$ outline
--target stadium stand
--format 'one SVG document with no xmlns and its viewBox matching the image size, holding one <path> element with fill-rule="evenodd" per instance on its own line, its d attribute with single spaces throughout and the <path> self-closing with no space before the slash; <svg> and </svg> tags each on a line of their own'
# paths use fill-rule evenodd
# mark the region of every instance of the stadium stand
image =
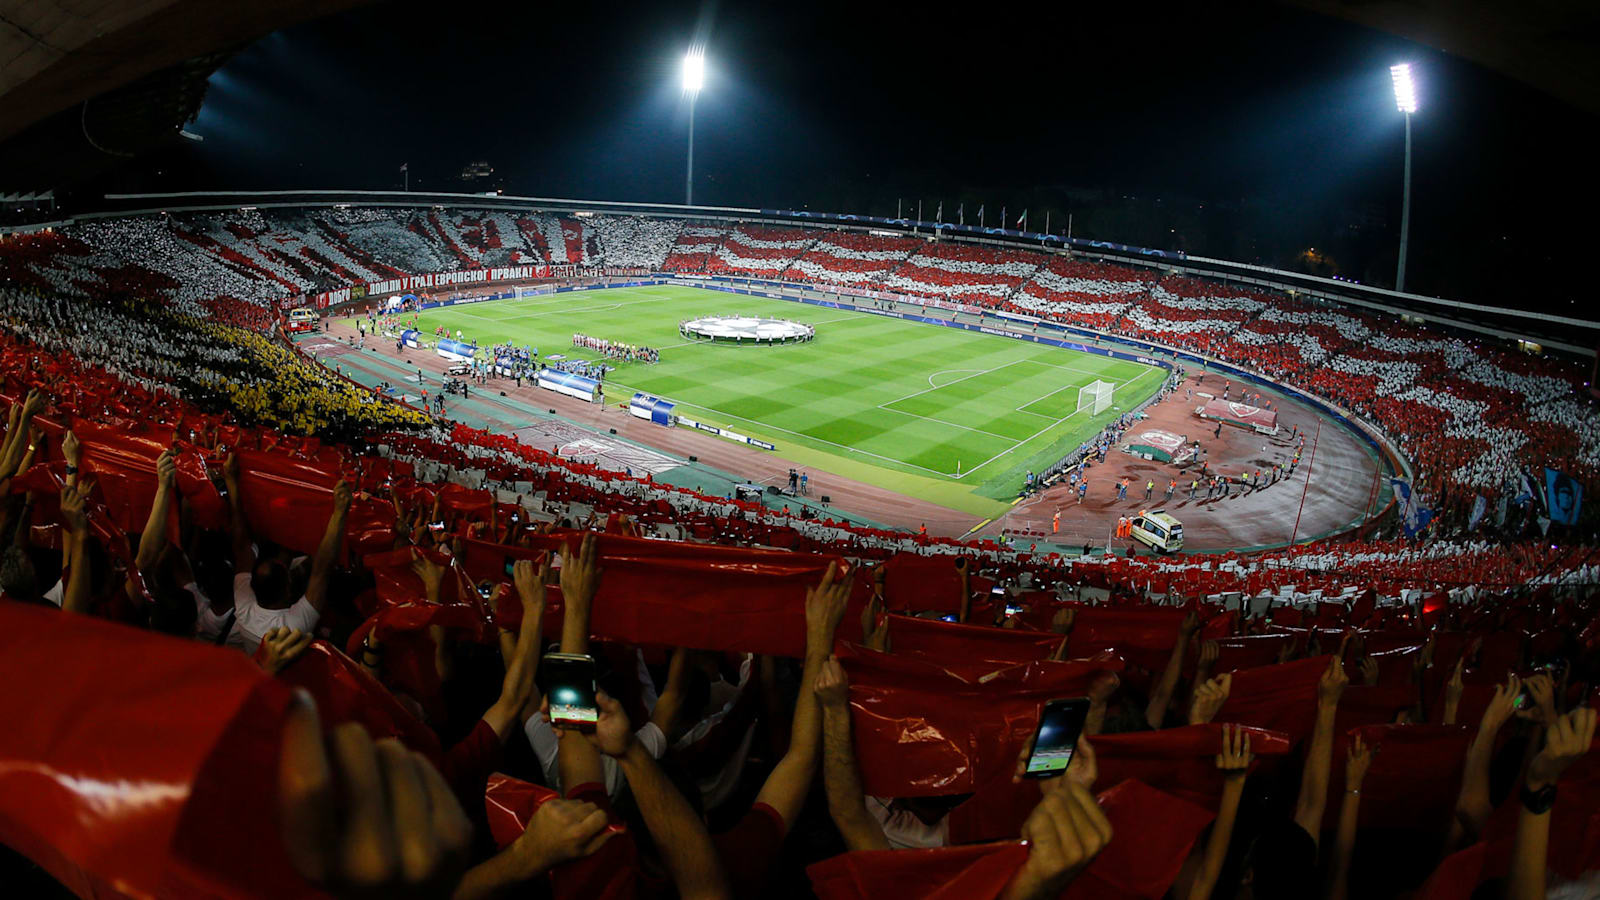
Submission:
<svg viewBox="0 0 1600 900">
<path fill-rule="evenodd" d="M 1039 255 L 1025 251 L 1008 250 L 955 243 L 932 243 L 924 246 L 878 282 L 879 289 L 915 296 L 952 300 L 986 306 L 998 306 L 1037 269 L 1042 261 Z"/>
<path fill-rule="evenodd" d="M 283 297 L 381 277 L 528 261 L 630 266 L 820 283 L 982 305 L 1214 356 L 1320 395 L 1368 418 L 1392 437 L 1421 470 L 1420 485 L 1462 507 L 1478 492 L 1495 499 L 1519 469 L 1565 461 L 1584 480 L 1600 472 L 1600 443 L 1594 407 L 1576 396 L 1584 374 L 1558 361 L 1522 357 L 1429 329 L 1283 294 L 1052 254 L 864 234 L 744 225 L 732 229 L 630 216 L 573 217 L 496 211 L 327 208 L 133 217 L 87 221 L 62 232 L 7 239 L 0 261 L 11 283 L 77 296 L 160 295 L 191 316 L 219 315 L 246 327 L 265 328 Z"/>
<path fill-rule="evenodd" d="M 813 282 L 823 284 L 857 286 L 880 283 L 882 276 L 908 257 L 920 246 L 920 242 L 913 238 L 839 232 L 820 235 L 811 247 L 794 262 L 784 275 L 786 280 Z"/>
<path fill-rule="evenodd" d="M 0 675 L 11 733 L 0 739 L 0 836 L 84 896 L 290 896 L 314 893 L 475 897 L 534 880 L 555 896 L 637 897 L 646 881 L 686 896 L 959 897 L 1213 897 L 1245 879 L 1257 896 L 1465 897 L 1500 879 L 1586 891 L 1600 862 L 1587 828 L 1600 799 L 1594 740 L 1600 637 L 1594 549 L 1575 541 L 1333 540 L 1260 553 L 1075 559 L 789 516 L 602 469 L 428 415 L 348 383 L 268 334 L 284 295 L 354 278 L 432 271 L 524 253 L 549 261 L 753 273 L 769 258 L 818 281 L 864 271 L 871 288 L 999 306 L 1215 352 L 1370 414 L 1430 470 L 1467 485 L 1544 458 L 1595 469 L 1594 414 L 1572 369 L 1284 296 L 1027 253 L 745 226 L 730 231 L 630 217 L 345 209 L 104 219 L 0 241 L 0 399 L 11 405 L 0 455 L 5 545 L 0 584 Z M 594 737 L 557 736 L 540 713 L 537 659 L 547 639 L 598 659 L 603 697 Z M 1065 778 L 1020 779 L 1044 700 L 1086 697 L 1085 737 Z M 334 784 L 375 817 L 387 846 L 362 866 L 321 788 Z M 116 736 L 116 753 L 82 743 L 83 722 Z M 430 817 L 404 815 L 412 789 L 427 794 Z M 140 785 L 138 805 L 106 802 Z"/>
</svg>

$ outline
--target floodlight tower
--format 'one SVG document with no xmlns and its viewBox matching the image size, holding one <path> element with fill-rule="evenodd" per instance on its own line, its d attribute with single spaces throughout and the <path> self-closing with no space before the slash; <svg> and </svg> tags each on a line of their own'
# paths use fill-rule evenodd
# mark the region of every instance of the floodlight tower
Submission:
<svg viewBox="0 0 1600 900">
<path fill-rule="evenodd" d="M 1391 66 L 1391 74 L 1398 110 L 1405 115 L 1405 148 L 1403 202 L 1398 261 L 1395 290 L 1403 292 L 1405 288 L 1406 263 L 1409 227 L 1411 180 L 1411 115 L 1417 111 L 1416 91 L 1409 62 Z"/>
<path fill-rule="evenodd" d="M 686 183 L 686 205 L 693 205 L 693 161 L 695 100 L 704 83 L 704 73 L 705 69 L 703 48 L 694 47 L 686 54 L 683 65 L 683 90 L 687 94 L 689 103 L 689 126 Z"/>
</svg>

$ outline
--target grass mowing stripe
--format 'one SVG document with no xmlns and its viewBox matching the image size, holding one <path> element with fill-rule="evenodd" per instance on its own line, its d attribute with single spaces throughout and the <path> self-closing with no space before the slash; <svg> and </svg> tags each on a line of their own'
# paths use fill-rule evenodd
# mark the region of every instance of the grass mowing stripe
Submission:
<svg viewBox="0 0 1600 900">
<path fill-rule="evenodd" d="M 787 458 L 983 515 L 995 513 L 995 498 L 1014 496 L 1022 471 L 1062 447 L 1070 450 L 1118 413 L 1076 414 L 1076 389 L 1098 378 L 1116 383 L 1115 404 L 1125 409 L 1159 386 L 1146 377 L 1151 367 L 995 336 L 812 305 L 681 287 L 616 289 L 531 297 L 431 310 L 419 316 L 423 333 L 441 325 L 485 346 L 507 341 L 577 358 L 596 359 L 596 353 L 570 346 L 573 332 L 662 349 L 663 361 L 657 365 L 619 364 L 606 381 L 612 401 L 623 391 L 643 391 L 677 401 L 692 416 L 774 442 Z M 802 344 L 759 348 L 684 342 L 677 325 L 686 318 L 721 314 L 765 315 L 817 325 L 817 340 Z"/>
</svg>

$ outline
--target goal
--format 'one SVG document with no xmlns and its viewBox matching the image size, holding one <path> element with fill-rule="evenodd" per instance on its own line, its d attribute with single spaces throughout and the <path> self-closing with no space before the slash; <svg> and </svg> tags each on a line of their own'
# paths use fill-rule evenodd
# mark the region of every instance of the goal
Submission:
<svg viewBox="0 0 1600 900">
<path fill-rule="evenodd" d="M 1097 380 L 1091 384 L 1081 387 L 1078 394 L 1077 411 L 1081 412 L 1088 408 L 1091 415 L 1097 415 L 1109 408 L 1112 402 L 1114 386 L 1111 382 Z"/>
</svg>

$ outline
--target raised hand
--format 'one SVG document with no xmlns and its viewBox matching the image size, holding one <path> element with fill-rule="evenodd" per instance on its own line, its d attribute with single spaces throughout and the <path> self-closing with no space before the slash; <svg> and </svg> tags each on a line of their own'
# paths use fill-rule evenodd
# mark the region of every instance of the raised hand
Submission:
<svg viewBox="0 0 1600 900">
<path fill-rule="evenodd" d="M 1586 707 L 1578 707 L 1565 716 L 1557 716 L 1547 728 L 1545 746 L 1530 763 L 1526 775 L 1527 786 L 1534 791 L 1555 783 L 1563 772 L 1575 761 L 1588 753 L 1594 739 L 1596 728 L 1596 710 Z"/>
<path fill-rule="evenodd" d="M 59 505 L 63 519 L 71 531 L 77 534 L 87 533 L 89 523 L 86 505 L 94 486 L 93 482 L 81 480 L 74 484 L 67 484 L 62 487 L 59 497 Z"/>
<path fill-rule="evenodd" d="M 1380 673 L 1379 665 L 1376 659 L 1370 655 L 1361 657 L 1360 669 L 1364 686 L 1374 686 L 1378 684 Z"/>
<path fill-rule="evenodd" d="M 552 798 L 539 806 L 522 835 L 514 842 L 513 847 L 525 873 L 529 876 L 569 861 L 591 855 L 617 832 L 608 829 L 608 815 L 592 803 L 556 798 Z"/>
<path fill-rule="evenodd" d="M 1003 897 L 1009 898 L 1054 896 L 1095 858 L 1112 841 L 1113 833 L 1111 825 L 1091 794 L 1082 786 L 1062 780 L 1064 789 L 1048 793 L 1023 824 L 1021 835 L 1029 847 L 1029 857 L 1016 874 Z"/>
<path fill-rule="evenodd" d="M 156 462 L 156 471 L 159 487 L 170 490 L 175 486 L 177 473 L 175 452 L 169 448 L 160 455 Z M 65 451 L 65 442 L 62 447 Z"/>
<path fill-rule="evenodd" d="M 1241 779 L 1247 776 L 1249 767 L 1254 758 L 1250 748 L 1250 736 L 1243 726 L 1224 724 L 1222 728 L 1222 747 L 1215 759 L 1216 768 L 1228 779 Z"/>
<path fill-rule="evenodd" d="M 1192 608 L 1186 614 L 1181 621 L 1179 627 L 1180 639 L 1186 640 L 1200 630 L 1201 624 L 1198 614 Z"/>
<path fill-rule="evenodd" d="M 620 757 L 625 755 L 636 738 L 626 712 L 618 702 L 600 690 L 596 695 L 598 718 L 594 731 L 585 733 L 585 737 L 601 752 L 613 757 Z"/>
<path fill-rule="evenodd" d="M 850 579 L 839 572 L 837 563 L 830 563 L 817 587 L 806 589 L 805 612 L 808 633 L 823 641 L 832 636 L 843 616 L 851 588 Z"/>
<path fill-rule="evenodd" d="M 61 446 L 62 455 L 67 464 L 76 468 L 81 465 L 82 450 L 78 439 L 73 431 L 68 429 L 62 437 Z"/>
<path fill-rule="evenodd" d="M 1356 733 L 1347 750 L 1346 780 L 1347 789 L 1359 789 L 1373 758 L 1374 750 L 1366 744 L 1360 735 Z"/>
<path fill-rule="evenodd" d="M 1060 635 L 1069 635 L 1074 628 L 1076 611 L 1075 607 L 1063 606 L 1054 613 L 1051 622 L 1051 629 L 1053 633 Z"/>
<path fill-rule="evenodd" d="M 1541 673 L 1529 677 L 1523 683 L 1524 688 L 1534 702 L 1532 708 L 1518 711 L 1517 715 L 1533 719 L 1548 728 L 1558 717 L 1555 701 L 1555 687 L 1553 681 L 1549 675 Z"/>
<path fill-rule="evenodd" d="M 412 554 L 413 559 L 412 570 L 419 576 L 428 592 L 431 599 L 436 599 L 446 572 L 446 567 L 436 562 L 426 553 L 413 549 Z"/>
<path fill-rule="evenodd" d="M 1203 683 L 1196 688 L 1188 718 L 1188 724 L 1193 725 L 1209 723 L 1220 710 L 1228 698 L 1231 687 L 1231 673 L 1225 673 Z"/>
<path fill-rule="evenodd" d="M 352 489 L 346 480 L 340 479 L 333 488 L 333 506 L 335 513 L 342 514 L 348 512 L 352 499 Z"/>
<path fill-rule="evenodd" d="M 1217 641 L 1208 639 L 1201 642 L 1200 649 L 1196 664 L 1201 670 L 1209 672 L 1214 666 L 1220 656 L 1220 646 Z"/>
<path fill-rule="evenodd" d="M 1340 698 L 1349 681 L 1339 656 L 1335 654 L 1331 659 L 1328 668 L 1319 679 L 1318 688 L 1318 699 L 1320 704 L 1330 706 L 1337 705 Z"/>
<path fill-rule="evenodd" d="M 266 652 L 260 664 L 263 670 L 270 675 L 276 675 L 306 651 L 312 641 L 312 635 L 282 626 L 268 630 L 261 642 Z"/>
<path fill-rule="evenodd" d="M 836 656 L 830 656 L 819 672 L 813 688 L 820 704 L 826 707 L 842 707 L 848 704 L 849 694 L 849 684 L 847 675 Z"/>
<path fill-rule="evenodd" d="M 542 605 L 545 599 L 545 591 L 544 586 L 550 570 L 550 554 L 545 553 L 538 568 L 529 560 L 517 560 L 513 566 L 513 582 L 526 613 L 529 607 Z"/>
<path fill-rule="evenodd" d="M 1505 684 L 1496 686 L 1494 694 L 1485 709 L 1480 724 L 1480 732 L 1485 732 L 1491 735 L 1495 733 L 1514 715 L 1517 701 L 1521 691 L 1521 681 L 1516 675 L 1511 675 Z"/>
<path fill-rule="evenodd" d="M 448 785 L 429 761 L 391 738 L 374 743 L 360 724 L 347 723 L 336 728 L 326 746 L 313 700 L 301 690 L 288 712 L 278 767 L 278 815 L 284 849 L 297 872 L 343 896 L 426 898 L 447 896 L 463 869 L 473 829 Z"/>
<path fill-rule="evenodd" d="M 564 604 L 569 608 L 577 606 L 587 609 L 597 592 L 603 571 L 597 564 L 597 544 L 593 533 L 585 535 L 576 552 L 569 544 L 563 547 L 561 553 L 560 585 Z"/>
<path fill-rule="evenodd" d="M 1071 763 L 1059 778 L 1045 778 L 1039 780 L 1041 792 L 1046 793 L 1062 789 L 1065 783 L 1073 783 L 1091 791 L 1098 778 L 1097 757 L 1088 736 L 1080 733 Z M 1030 734 L 1019 752 L 1014 768 L 1012 784 L 1020 784 L 1025 776 L 1028 760 L 1032 755 L 1035 744 L 1035 735 Z"/>
</svg>

